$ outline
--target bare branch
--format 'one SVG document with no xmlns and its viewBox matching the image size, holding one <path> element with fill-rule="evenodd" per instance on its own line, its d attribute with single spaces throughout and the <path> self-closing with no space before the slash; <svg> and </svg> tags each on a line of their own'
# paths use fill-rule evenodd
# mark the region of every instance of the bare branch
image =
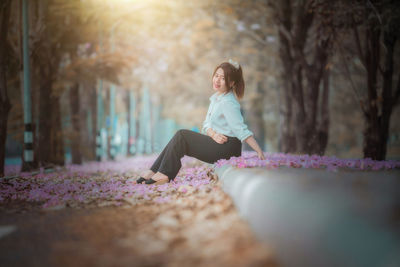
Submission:
<svg viewBox="0 0 400 267">
<path fill-rule="evenodd" d="M 366 66 L 364 54 L 362 50 L 359 34 L 358 29 L 356 25 L 354 25 L 353 28 L 355 38 L 355 42 L 357 47 L 358 56 L 360 60 L 360 61 L 365 69 L 366 69 Z"/>
<path fill-rule="evenodd" d="M 267 42 L 258 36 L 257 34 L 250 30 L 246 30 L 243 32 L 255 40 L 264 45 L 268 45 L 268 42 Z"/>
<path fill-rule="evenodd" d="M 293 38 L 290 32 L 281 24 L 280 24 L 278 28 L 278 29 L 286 38 L 291 45 L 293 42 Z"/>
<path fill-rule="evenodd" d="M 367 113 L 364 107 L 363 102 L 357 90 L 351 77 L 351 74 L 348 65 L 348 63 L 344 55 L 343 54 L 342 47 L 340 43 L 341 42 L 337 42 L 339 49 L 339 53 L 342 58 L 342 62 L 345 64 L 343 64 L 346 71 L 346 75 L 348 79 L 350 82 L 353 93 L 356 100 L 360 105 L 362 111 L 365 116 L 367 116 Z"/>
<path fill-rule="evenodd" d="M 308 0 L 307 2 L 306 0 L 305 6 L 304 4 L 306 12 L 308 12 L 308 10 L 314 9 L 316 2 L 315 0 Z"/>
<path fill-rule="evenodd" d="M 370 0 L 367 1 L 368 3 L 374 11 L 382 27 L 383 22 L 382 24 L 382 20 L 378 11 Z"/>
</svg>

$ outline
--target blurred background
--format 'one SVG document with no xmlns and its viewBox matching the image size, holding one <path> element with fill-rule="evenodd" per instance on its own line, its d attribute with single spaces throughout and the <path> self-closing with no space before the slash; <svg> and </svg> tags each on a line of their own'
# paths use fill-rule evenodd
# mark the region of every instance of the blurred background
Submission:
<svg viewBox="0 0 400 267">
<path fill-rule="evenodd" d="M 379 160 L 400 158 L 400 124 L 399 119 L 400 69 L 399 32 L 400 10 L 397 1 L 369 1 L 287 0 L 277 1 L 239 0 L 192 0 L 147 0 L 2 0 L 0 4 L 0 174 L 4 165 L 21 164 L 24 170 L 70 163 L 79 164 L 84 161 L 116 159 L 120 157 L 157 153 L 165 146 L 176 130 L 183 128 L 199 131 L 204 120 L 212 92 L 211 77 L 215 67 L 230 58 L 240 63 L 243 69 L 246 88 L 241 107 L 246 122 L 264 151 L 303 154 L 333 155 L 343 158 L 368 157 Z"/>
</svg>

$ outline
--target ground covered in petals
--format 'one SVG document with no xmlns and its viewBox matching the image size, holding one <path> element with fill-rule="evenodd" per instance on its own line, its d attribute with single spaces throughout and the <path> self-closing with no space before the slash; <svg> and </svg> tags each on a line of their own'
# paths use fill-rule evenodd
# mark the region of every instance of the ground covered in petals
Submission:
<svg viewBox="0 0 400 267">
<path fill-rule="evenodd" d="M 191 188 L 197 190 L 207 186 L 210 182 L 208 174 L 212 166 L 208 164 L 201 164 L 198 160 L 188 157 L 182 159 L 183 167 L 173 182 L 159 186 L 151 185 L 134 184 L 140 170 L 148 169 L 155 160 L 155 156 L 129 158 L 121 161 L 100 163 L 96 162 L 87 163 L 82 165 L 68 165 L 64 168 L 51 173 L 46 173 L 43 169 L 37 174 L 19 172 L 16 166 L 10 166 L 5 170 L 9 174 L 13 172 L 17 178 L 0 181 L 0 206 L 6 206 L 10 203 L 22 202 L 31 205 L 39 205 L 45 209 L 57 209 L 67 207 L 99 207 L 111 205 L 118 206 L 128 203 L 137 204 L 149 201 L 159 203 L 168 202 L 174 198 L 179 197 L 179 192 L 184 194 Z M 221 159 L 213 167 L 220 167 L 224 165 L 230 165 L 239 168 L 264 167 L 268 169 L 276 169 L 282 167 L 324 169 L 335 172 L 340 169 L 364 171 L 372 171 L 400 169 L 400 161 L 389 160 L 385 161 L 376 161 L 369 159 L 341 159 L 334 157 L 311 155 L 293 155 L 281 153 L 266 153 L 266 160 L 259 160 L 255 152 L 244 152 L 241 157 L 233 157 L 228 160 Z"/>
<path fill-rule="evenodd" d="M 118 162 L 98 163 L 89 163 L 79 166 L 69 165 L 65 169 L 50 173 L 43 172 L 35 175 L 21 173 L 18 178 L 4 181 L 0 185 L 0 262 L 14 266 L 149 266 L 275 266 L 273 252 L 267 247 L 259 243 L 251 232 L 247 224 L 239 216 L 229 196 L 224 193 L 210 171 L 210 166 L 190 158 L 183 158 L 183 167 L 174 182 L 158 186 L 133 184 L 140 170 L 150 167 L 155 156 L 126 159 Z"/>
<path fill-rule="evenodd" d="M 0 182 L 0 203 L 2 207 L 12 204 L 26 202 L 30 205 L 39 206 L 44 209 L 60 209 L 65 207 L 84 208 L 110 206 L 120 206 L 126 204 L 138 204 L 147 202 L 164 203 L 185 193 L 190 189 L 200 189 L 211 182 L 206 173 L 211 169 L 209 165 L 188 157 L 183 158 L 183 167 L 173 183 L 161 185 L 153 185 L 135 184 L 135 180 L 139 177 L 139 172 L 150 167 L 155 158 L 154 156 L 131 158 L 116 162 L 105 162 L 101 163 L 93 162 L 82 165 L 69 165 L 54 172 L 48 173 L 43 170 L 38 174 L 20 173 L 18 177 Z"/>
</svg>

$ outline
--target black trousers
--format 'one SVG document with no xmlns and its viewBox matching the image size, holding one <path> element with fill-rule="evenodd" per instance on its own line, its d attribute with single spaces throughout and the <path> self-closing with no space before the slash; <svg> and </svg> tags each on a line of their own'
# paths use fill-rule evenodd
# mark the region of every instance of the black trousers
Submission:
<svg viewBox="0 0 400 267">
<path fill-rule="evenodd" d="M 196 158 L 207 163 L 214 163 L 220 159 L 228 159 L 233 156 L 241 156 L 242 143 L 237 137 L 228 137 L 228 141 L 222 144 L 216 143 L 211 137 L 189 130 L 184 129 L 176 131 L 176 133 L 160 154 L 150 169 L 154 172 L 160 172 L 168 176 L 170 181 L 174 179 L 178 173 L 181 167 L 181 158 L 185 155 Z"/>
</svg>

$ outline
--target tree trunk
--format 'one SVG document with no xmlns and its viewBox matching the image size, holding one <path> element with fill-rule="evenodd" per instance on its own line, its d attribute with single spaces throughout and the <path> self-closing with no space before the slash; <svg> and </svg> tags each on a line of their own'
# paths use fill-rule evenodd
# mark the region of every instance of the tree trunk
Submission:
<svg viewBox="0 0 400 267">
<path fill-rule="evenodd" d="M 322 99 L 320 109 L 320 118 L 318 128 L 318 145 L 317 154 L 322 155 L 324 155 L 327 146 L 329 133 L 330 118 L 329 109 L 329 89 L 330 91 L 329 83 L 330 71 L 326 70 L 323 78 Z"/>
<path fill-rule="evenodd" d="M 384 63 L 383 81 L 382 106 L 381 124 L 380 131 L 381 141 L 380 145 L 381 145 L 379 158 L 383 160 L 386 158 L 387 147 L 387 143 L 389 135 L 390 120 L 394 104 L 392 95 L 393 75 L 393 61 L 394 49 L 397 39 L 397 38 L 392 32 L 384 31 L 383 41 L 386 48 L 386 53 Z"/>
<path fill-rule="evenodd" d="M 51 62 L 47 61 L 46 58 L 42 58 L 43 62 L 40 62 L 40 66 L 38 66 L 41 70 L 40 98 L 39 113 L 39 135 L 38 139 L 39 153 L 39 161 L 41 166 L 46 167 L 50 167 L 54 165 L 64 165 L 64 148 L 63 135 L 61 125 L 60 97 L 56 94 L 53 91 L 54 68 Z M 58 66 L 57 60 L 56 59 L 56 64 L 53 64 Z"/>
<path fill-rule="evenodd" d="M 9 23 L 10 14 L 11 0 L 5 0 L 0 5 L 0 36 L 2 36 L 2 40 L 0 43 L 0 176 L 4 176 L 5 151 L 5 147 L 7 134 L 7 129 L 8 115 L 11 108 L 11 104 L 8 97 L 7 88 L 7 81 L 6 77 L 8 52 L 7 49 L 7 39 Z"/>
<path fill-rule="evenodd" d="M 61 121 L 61 116 L 60 97 L 57 95 L 53 95 L 51 99 L 52 103 L 51 129 L 50 156 L 51 154 L 50 162 L 55 165 L 62 166 L 65 164 L 64 145 L 64 141 L 62 128 Z"/>
<path fill-rule="evenodd" d="M 81 145 L 81 141 L 80 112 L 80 106 L 79 87 L 79 83 L 75 83 L 71 88 L 70 86 L 69 94 L 70 104 L 71 120 L 73 131 L 71 138 L 71 150 L 72 164 L 82 164 Z"/>
<path fill-rule="evenodd" d="M 63 134 L 61 126 L 61 110 L 59 92 L 53 89 L 53 85 L 58 73 L 62 54 L 61 56 L 59 49 L 58 44 L 52 40 L 51 35 L 50 28 L 46 27 L 50 22 L 49 14 L 50 10 L 47 1 L 33 1 L 38 4 L 37 9 L 44 30 L 40 32 L 40 45 L 37 46 L 33 55 L 34 69 L 36 69 L 37 78 L 39 86 L 39 99 L 38 132 L 39 162 L 42 167 L 51 167 L 55 165 L 64 165 L 64 147 Z"/>
<path fill-rule="evenodd" d="M 367 109 L 365 115 L 366 123 L 364 133 L 364 143 L 363 150 L 365 158 L 370 158 L 380 160 L 382 155 L 381 148 L 382 149 L 380 131 L 380 117 L 378 114 L 378 95 L 377 91 L 378 85 L 378 67 L 380 55 L 380 31 L 375 22 L 370 22 L 367 29 L 366 34 L 367 51 L 366 56 L 367 80 L 368 96 Z"/>
<path fill-rule="evenodd" d="M 125 100 L 126 100 L 127 112 L 127 117 L 128 133 L 127 152 L 127 156 L 133 155 L 133 153 L 131 153 L 131 146 L 135 137 L 131 135 L 131 126 L 130 124 L 133 118 L 134 114 L 131 112 L 133 108 L 131 101 L 131 94 L 129 89 L 127 92 L 127 94 Z"/>
<path fill-rule="evenodd" d="M 283 119 L 281 133 L 281 150 L 286 153 L 296 152 L 297 146 L 294 128 L 293 104 L 292 85 L 291 77 L 293 77 L 293 58 L 291 54 L 291 50 L 290 43 L 287 36 L 284 33 L 283 29 L 279 29 L 279 40 L 280 44 L 279 49 L 279 55 L 283 66 L 283 70 L 281 76 L 282 77 L 283 89 L 284 106 L 282 110 L 283 112 Z M 280 2 L 281 13 L 278 10 L 278 16 L 280 16 L 282 20 L 281 25 L 285 31 L 290 32 L 292 28 L 291 18 L 292 16 L 292 10 L 290 0 L 284 0 Z"/>
<path fill-rule="evenodd" d="M 39 106 L 39 125 L 38 145 L 39 149 L 38 160 L 42 167 L 46 167 L 50 164 L 51 160 L 51 152 L 50 148 L 51 144 L 51 130 L 53 113 L 52 112 L 51 93 L 51 89 L 52 85 L 51 81 L 47 76 L 43 75 L 44 70 L 45 66 L 37 66 L 42 69 L 41 74 L 42 79 L 40 84 L 39 93 L 40 91 Z"/>
<path fill-rule="evenodd" d="M 82 151 L 82 161 L 87 160 L 91 161 L 95 159 L 95 149 L 96 145 L 95 140 L 96 133 L 95 129 L 96 127 L 96 123 L 95 119 L 93 115 L 93 110 L 96 110 L 96 97 L 91 86 L 85 87 L 83 91 L 81 91 L 81 99 L 80 104 L 82 108 L 80 113 L 82 118 L 81 121 L 81 134 L 82 138 L 81 140 L 85 145 L 84 151 Z"/>
<path fill-rule="evenodd" d="M 295 132 L 297 148 L 297 152 L 303 153 L 307 153 L 307 143 L 309 139 L 309 128 L 308 130 L 309 125 L 306 124 L 306 118 L 307 120 L 304 102 L 303 80 L 302 73 L 302 69 L 299 63 L 295 61 L 294 64 L 294 77 L 292 77 L 292 90 L 293 102 L 294 120 L 293 120 Z"/>
<path fill-rule="evenodd" d="M 329 112 L 318 108 L 320 96 L 319 92 L 325 69 L 326 63 L 328 59 L 328 52 L 331 41 L 330 33 L 323 37 L 321 29 L 316 29 L 313 25 L 315 18 L 315 11 L 310 5 L 311 2 L 303 3 L 294 3 L 294 1 L 287 0 L 283 1 L 279 1 L 279 8 L 277 8 L 276 13 L 279 29 L 279 53 L 283 66 L 282 77 L 283 81 L 285 105 L 284 111 L 284 120 L 282 131 L 282 150 L 285 152 L 297 152 L 309 154 L 322 153 L 325 149 L 321 150 L 321 139 L 327 139 L 327 129 L 323 130 L 326 134 L 323 138 L 324 133 L 319 133 L 318 118 L 329 116 Z M 311 57 L 306 56 L 305 50 L 310 29 L 316 33 L 315 46 L 313 50 L 312 62 L 309 62 Z M 324 126 L 329 127 L 329 123 L 324 122 Z"/>
<path fill-rule="evenodd" d="M 306 124 L 308 129 L 308 141 L 306 147 L 307 154 L 321 154 L 321 139 L 320 130 L 327 133 L 328 129 L 321 129 L 322 123 L 317 119 L 324 119 L 325 121 L 324 126 L 329 127 L 329 123 L 326 123 L 329 119 L 328 105 L 319 109 L 320 89 L 322 84 L 325 95 L 323 95 L 321 101 L 327 103 L 328 99 L 323 98 L 328 97 L 329 83 L 329 75 L 326 66 L 328 58 L 328 53 L 330 40 L 329 39 L 318 42 L 314 49 L 315 53 L 314 61 L 312 67 L 307 69 L 306 75 L 307 79 L 308 91 L 306 98 L 307 102 L 306 107 L 310 107 L 307 111 L 307 120 Z"/>
<path fill-rule="evenodd" d="M 387 26 L 383 33 L 383 41 L 385 48 L 384 68 L 382 74 L 382 96 L 378 97 L 378 71 L 380 55 L 380 37 L 381 35 L 376 23 L 370 23 L 366 36 L 369 49 L 365 56 L 365 60 L 367 67 L 368 99 L 367 111 L 365 115 L 366 122 L 364 134 L 364 141 L 363 150 L 365 158 L 371 158 L 375 160 L 382 160 L 386 159 L 387 143 L 389 133 L 390 119 L 394 105 L 392 93 L 393 75 L 393 61 L 394 49 L 397 37 L 394 31 L 393 27 Z"/>
<path fill-rule="evenodd" d="M 283 121 L 281 125 L 282 129 L 281 130 L 282 135 L 281 138 L 281 150 L 285 153 L 289 153 L 297 151 L 296 143 L 296 139 L 293 127 L 294 127 L 292 107 L 292 97 L 290 93 L 291 91 L 290 83 L 285 79 L 283 79 L 284 86 L 283 87 L 284 99 L 284 103 L 282 111 L 283 113 Z"/>
<path fill-rule="evenodd" d="M 105 91 L 106 89 L 106 97 L 105 101 L 107 109 L 104 109 L 108 111 L 106 114 L 108 114 L 108 125 L 106 125 L 107 131 L 107 159 L 112 159 L 111 150 L 111 144 L 112 140 L 111 132 L 112 123 L 110 113 L 111 108 L 110 105 L 111 94 L 109 86 L 108 88 L 104 88 Z M 106 117 L 107 119 L 107 116 Z"/>
<path fill-rule="evenodd" d="M 251 108 L 246 112 L 247 114 L 246 118 L 248 119 L 249 127 L 254 134 L 254 137 L 260 146 L 262 150 L 264 150 L 265 138 L 265 134 L 263 116 L 263 110 L 264 92 L 261 87 L 261 82 L 258 82 L 257 87 L 257 94 L 255 98 L 250 101 Z M 245 142 L 244 150 L 251 150 L 251 147 Z"/>
<path fill-rule="evenodd" d="M 91 94 L 90 101 L 92 124 L 91 140 L 92 140 L 91 144 L 91 148 L 92 154 L 93 155 L 92 160 L 96 160 L 96 152 L 97 142 L 96 144 L 97 136 L 97 120 L 99 119 L 97 116 L 97 90 L 96 85 L 95 83 L 91 89 Z"/>
</svg>

